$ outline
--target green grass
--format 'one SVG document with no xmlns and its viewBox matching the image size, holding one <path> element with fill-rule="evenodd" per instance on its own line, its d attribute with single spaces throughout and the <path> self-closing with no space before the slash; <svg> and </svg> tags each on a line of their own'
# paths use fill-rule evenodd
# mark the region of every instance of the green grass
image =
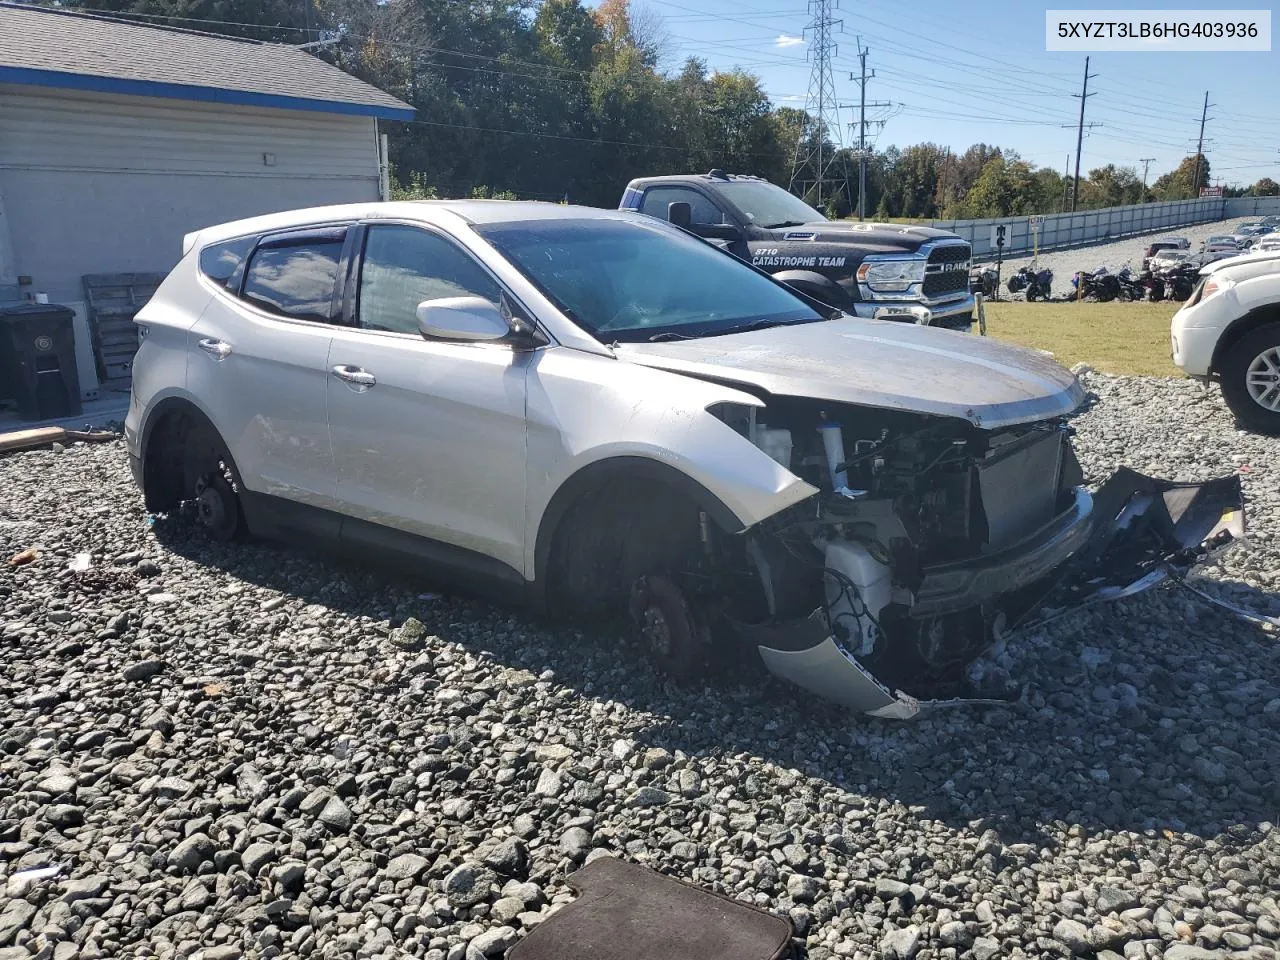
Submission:
<svg viewBox="0 0 1280 960">
<path fill-rule="evenodd" d="M 1069 367 L 1081 361 L 1105 373 L 1160 376 L 1182 376 L 1171 362 L 1169 336 L 1170 321 L 1179 304 L 1173 302 L 1049 303 L 1009 302 L 985 303 L 988 335 L 1022 345 L 1050 351 L 1058 361 Z"/>
</svg>

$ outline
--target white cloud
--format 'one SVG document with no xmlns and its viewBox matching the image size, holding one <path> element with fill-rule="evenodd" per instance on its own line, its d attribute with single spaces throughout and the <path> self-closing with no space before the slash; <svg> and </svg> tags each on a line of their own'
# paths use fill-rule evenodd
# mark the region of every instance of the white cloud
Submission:
<svg viewBox="0 0 1280 960">
<path fill-rule="evenodd" d="M 791 47 L 801 45 L 805 42 L 802 38 L 785 34 L 780 34 L 775 41 L 775 46 L 782 48 Z"/>
</svg>

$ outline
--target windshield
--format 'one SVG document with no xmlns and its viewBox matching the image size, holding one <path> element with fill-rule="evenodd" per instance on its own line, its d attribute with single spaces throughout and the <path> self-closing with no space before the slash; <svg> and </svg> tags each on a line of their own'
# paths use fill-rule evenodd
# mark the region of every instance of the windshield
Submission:
<svg viewBox="0 0 1280 960">
<path fill-rule="evenodd" d="M 1233 237 L 1228 236 L 1212 236 L 1206 241 L 1210 244 L 1229 244 L 1234 243 Z"/>
<path fill-rule="evenodd" d="M 750 223 L 765 228 L 770 228 L 825 221 L 826 217 L 800 199 L 772 183 L 756 181 L 732 181 L 720 185 L 719 189 L 729 201 L 739 208 Z"/>
<path fill-rule="evenodd" d="M 819 321 L 824 318 L 781 285 L 708 244 L 660 222 L 613 219 L 584 219 L 515 222 L 480 226 L 475 229 L 578 325 L 604 342 L 630 342 L 712 336 L 760 326 Z"/>
</svg>

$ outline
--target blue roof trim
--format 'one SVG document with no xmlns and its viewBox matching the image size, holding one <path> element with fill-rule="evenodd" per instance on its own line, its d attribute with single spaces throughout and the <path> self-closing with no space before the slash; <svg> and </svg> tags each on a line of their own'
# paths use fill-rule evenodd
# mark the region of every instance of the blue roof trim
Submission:
<svg viewBox="0 0 1280 960">
<path fill-rule="evenodd" d="M 320 100 L 239 90 L 162 82 L 106 77 L 60 71 L 13 67 L 0 65 L 0 82 L 110 93 L 316 112 L 367 116 L 396 120 L 413 120 L 415 109 L 340 101 Z"/>
</svg>

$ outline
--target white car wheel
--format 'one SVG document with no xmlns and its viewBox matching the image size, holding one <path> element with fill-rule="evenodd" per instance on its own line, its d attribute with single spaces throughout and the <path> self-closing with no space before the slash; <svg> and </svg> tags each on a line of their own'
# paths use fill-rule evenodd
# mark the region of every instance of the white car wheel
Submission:
<svg viewBox="0 0 1280 960">
<path fill-rule="evenodd" d="M 1280 413 L 1280 347 L 1271 347 L 1258 354 L 1251 363 L 1246 372 L 1246 384 L 1250 397 L 1262 408 L 1273 413 Z"/>
</svg>

